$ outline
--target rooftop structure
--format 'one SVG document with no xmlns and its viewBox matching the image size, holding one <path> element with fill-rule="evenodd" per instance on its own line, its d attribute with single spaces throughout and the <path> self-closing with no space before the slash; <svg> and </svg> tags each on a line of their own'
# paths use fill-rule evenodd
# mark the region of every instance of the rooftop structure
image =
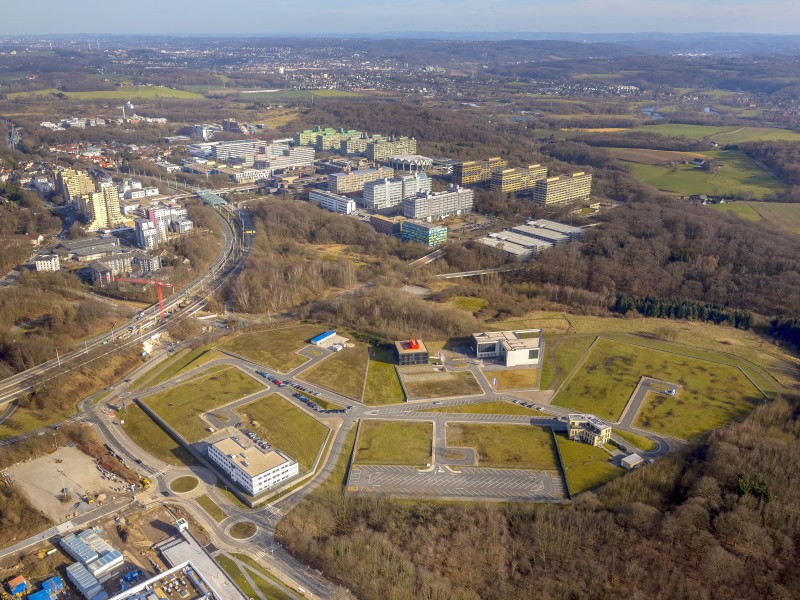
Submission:
<svg viewBox="0 0 800 600">
<path fill-rule="evenodd" d="M 429 353 L 424 343 L 418 339 L 398 341 L 394 342 L 395 357 L 399 366 L 409 365 L 428 364 L 429 358 Z"/>
<path fill-rule="evenodd" d="M 310 339 L 310 343 L 318 346 L 323 344 L 327 340 L 328 340 L 336 335 L 336 332 L 332 330 L 328 330 Z"/>
<path fill-rule="evenodd" d="M 570 240 L 582 238 L 585 230 L 580 227 L 572 226 L 545 219 L 540 219 L 536 220 L 527 221 L 527 225 L 534 227 L 545 229 L 558 232 L 568 236 Z"/>
<path fill-rule="evenodd" d="M 541 240 L 549 243 L 554 246 L 571 241 L 568 235 L 548 229 L 529 226 L 531 225 L 520 225 L 511 228 L 509 231 L 516 234 Z"/>
<path fill-rule="evenodd" d="M 407 154 L 403 155 L 394 155 L 388 157 L 388 161 L 391 167 L 397 171 L 408 172 L 427 171 L 433 167 L 433 160 L 428 157 L 416 154 Z"/>
<path fill-rule="evenodd" d="M 621 466 L 629 471 L 634 469 L 644 462 L 644 460 L 639 454 L 633 453 L 621 459 Z"/>
<path fill-rule="evenodd" d="M 592 415 L 582 414 L 570 414 L 566 417 L 568 426 L 567 431 L 569 440 L 577 440 L 595 446 L 603 445 L 609 441 L 612 427 L 604 421 Z"/>
<path fill-rule="evenodd" d="M 237 437 L 230 436 L 208 445 L 208 456 L 215 463 L 236 483 L 242 487 L 248 494 L 255 496 L 298 474 L 299 470 L 298 463 L 286 455 L 265 444 L 261 447 L 249 444 Z"/>
<path fill-rule="evenodd" d="M 472 334 L 473 348 L 478 359 L 492 358 L 499 358 L 504 365 L 509 367 L 526 365 L 537 366 L 541 364 L 543 347 L 542 334 L 541 329 L 522 330 L 476 333 Z"/>
<path fill-rule="evenodd" d="M 60 545 L 76 562 L 66 567 L 67 575 L 70 580 L 87 600 L 104 600 L 109 596 L 102 590 L 101 582 L 108 580 L 123 566 L 124 560 L 122 553 L 96 534 L 93 530 L 89 529 L 77 535 L 70 534 L 61 539 Z"/>
</svg>

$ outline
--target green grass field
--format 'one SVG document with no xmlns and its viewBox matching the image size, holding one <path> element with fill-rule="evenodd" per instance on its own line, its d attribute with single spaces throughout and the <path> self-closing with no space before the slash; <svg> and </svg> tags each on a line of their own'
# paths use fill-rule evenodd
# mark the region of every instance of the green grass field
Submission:
<svg viewBox="0 0 800 600">
<path fill-rule="evenodd" d="M 594 340 L 596 336 L 577 336 L 562 338 L 551 342 L 545 341 L 545 355 L 543 361 L 540 389 L 552 389 L 562 382 L 567 375 L 572 372 L 575 366 Z"/>
<path fill-rule="evenodd" d="M 714 210 L 725 213 L 732 213 L 746 220 L 751 221 L 758 222 L 763 220 L 757 211 L 753 208 L 749 202 L 742 201 L 730 202 L 707 205 Z"/>
<path fill-rule="evenodd" d="M 482 389 L 470 371 L 457 371 L 428 381 L 410 381 L 406 379 L 404 382 L 406 390 L 412 398 L 434 398 L 476 395 L 481 393 Z"/>
<path fill-rule="evenodd" d="M 145 99 L 203 99 L 202 95 L 192 92 L 181 90 L 176 90 L 160 86 L 149 87 L 145 86 L 125 86 L 118 89 L 110 90 L 79 92 L 62 92 L 68 99 L 79 100 L 122 100 Z M 7 99 L 12 100 L 18 97 L 41 96 L 46 96 L 60 92 L 54 88 L 29 92 L 21 92 L 9 94 Z"/>
<path fill-rule="evenodd" d="M 500 401 L 488 401 L 461 405 L 438 407 L 437 408 L 425 409 L 421 412 L 431 412 L 455 414 L 504 414 L 532 416 L 536 414 L 534 410 L 510 402 Z"/>
<path fill-rule="evenodd" d="M 326 400 L 312 393 L 308 392 L 302 392 L 303 395 L 311 400 L 315 403 L 322 408 L 326 410 L 337 410 L 343 408 L 343 407 L 335 403 Z"/>
<path fill-rule="evenodd" d="M 433 423 L 427 422 L 380 421 L 367 420 L 361 423 L 356 453 L 354 462 L 358 464 L 371 465 L 395 465 L 424 466 L 431 463 Z"/>
<path fill-rule="evenodd" d="M 556 434 L 556 440 L 562 460 L 562 465 L 570 492 L 573 496 L 586 491 L 594 489 L 623 474 L 624 470 L 609 462 L 610 455 L 604 450 L 581 442 L 568 440 L 563 434 Z"/>
<path fill-rule="evenodd" d="M 447 304 L 461 310 L 474 314 L 478 312 L 486 306 L 488 305 L 488 301 L 482 298 L 463 296 L 455 296 L 448 301 Z"/>
<path fill-rule="evenodd" d="M 301 377 L 309 382 L 334 391 L 346 396 L 360 401 L 364 391 L 365 376 L 369 359 L 367 346 L 357 342 L 354 347 L 347 347 L 303 372 Z"/>
<path fill-rule="evenodd" d="M 231 526 L 229 533 L 234 539 L 247 539 L 253 536 L 258 529 L 256 524 L 249 521 L 239 521 Z"/>
<path fill-rule="evenodd" d="M 252 577 L 255 583 L 267 600 L 295 600 L 296 596 L 292 594 L 288 594 L 275 586 L 274 583 L 280 583 L 270 573 L 249 556 L 242 554 L 234 553 L 233 556 L 238 560 L 250 567 L 251 574 L 256 572 L 262 577 Z"/>
<path fill-rule="evenodd" d="M 176 466 L 193 465 L 198 464 L 188 451 L 181 446 L 140 408 L 134 404 L 129 404 L 126 409 L 119 414 L 120 419 L 124 420 L 122 427 L 126 434 L 138 445 L 148 453 L 162 461 Z"/>
<path fill-rule="evenodd" d="M 759 392 L 739 370 L 735 367 L 630 344 L 602 337 L 595 345 L 580 371 L 573 376 L 554 398 L 552 404 L 592 414 L 615 423 L 641 376 L 645 375 L 681 385 L 681 390 L 677 397 L 671 397 L 652 409 L 640 411 L 638 426 L 678 437 L 690 437 L 717 427 L 751 410 L 761 399 Z"/>
<path fill-rule="evenodd" d="M 667 123 L 662 125 L 646 125 L 631 129 L 632 132 L 655 132 L 666 136 L 683 137 L 690 139 L 700 139 L 707 137 L 722 145 L 727 144 L 733 144 L 748 141 L 770 141 L 777 140 L 800 141 L 800 133 L 783 129 L 771 128 L 724 126 L 710 126 Z"/>
<path fill-rule="evenodd" d="M 207 423 L 199 416 L 227 403 L 265 389 L 258 382 L 234 367 L 229 367 L 197 378 L 169 389 L 143 398 L 144 402 L 168 423 L 190 443 L 198 441 L 206 436 Z"/>
<path fill-rule="evenodd" d="M 247 597 L 255 600 L 258 596 L 251 585 L 244 576 L 239 566 L 231 559 L 224 555 L 220 554 L 214 559 L 225 572 L 234 582 Z"/>
<path fill-rule="evenodd" d="M 237 412 L 242 415 L 247 425 L 276 448 L 286 453 L 298 462 L 301 474 L 307 472 L 312 468 L 317 456 L 325 441 L 328 431 L 327 427 L 276 393 L 239 408 Z"/>
<path fill-rule="evenodd" d="M 537 388 L 539 377 L 539 368 L 517 368 L 513 369 L 483 371 L 484 376 L 491 385 L 493 379 L 497 380 L 496 391 L 519 390 L 528 390 Z"/>
<path fill-rule="evenodd" d="M 401 403 L 406 399 L 394 365 L 393 353 L 389 345 L 379 347 L 371 347 L 369 351 L 369 362 L 366 383 L 362 401 L 368 405 L 381 405 Z"/>
<path fill-rule="evenodd" d="M 196 502 L 218 523 L 228 517 L 228 514 L 214 502 L 214 500 L 207 495 L 204 494 L 196 498 Z"/>
<path fill-rule="evenodd" d="M 200 348 L 198 349 L 189 349 L 180 351 L 135 381 L 132 387 L 136 389 L 141 389 L 155 386 L 163 382 L 187 371 L 196 368 L 213 360 L 224 357 L 225 356 L 214 349 Z"/>
<path fill-rule="evenodd" d="M 478 466 L 489 467 L 546 470 L 558 470 L 557 459 L 549 428 L 525 425 L 504 425 L 448 423 L 446 437 L 448 447 L 459 448 L 474 448 L 477 454 Z"/>
<path fill-rule="evenodd" d="M 643 451 L 651 451 L 655 449 L 657 445 L 655 442 L 644 436 L 630 432 L 616 429 L 614 429 L 613 432 L 628 443 Z"/>
<path fill-rule="evenodd" d="M 308 340 L 325 330 L 321 326 L 304 324 L 290 327 L 252 332 L 240 335 L 219 345 L 219 349 L 226 350 L 285 373 L 306 363 L 308 359 L 295 353 L 308 344 Z"/>
<path fill-rule="evenodd" d="M 635 177 L 661 190 L 678 194 L 732 195 L 741 192 L 749 192 L 759 197 L 787 191 L 787 186 L 762 169 L 758 164 L 738 150 L 718 150 L 705 153 L 720 165 L 716 174 L 691 165 L 677 165 L 673 166 L 632 163 L 625 163 Z"/>
<path fill-rule="evenodd" d="M 186 493 L 195 489 L 199 483 L 199 480 L 193 476 L 183 476 L 173 481 L 170 485 L 171 490 L 176 493 Z"/>
<path fill-rule="evenodd" d="M 745 219 L 753 221 L 764 221 L 776 227 L 795 234 L 800 234 L 800 204 L 772 202 L 748 202 L 740 201 L 721 204 L 708 205 L 713 209 L 722 212 L 731 212 Z"/>
</svg>

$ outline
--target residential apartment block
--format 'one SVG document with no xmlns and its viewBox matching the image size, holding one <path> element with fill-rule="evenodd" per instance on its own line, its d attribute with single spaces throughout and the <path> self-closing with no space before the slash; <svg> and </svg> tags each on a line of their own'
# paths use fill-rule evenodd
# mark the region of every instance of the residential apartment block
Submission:
<svg viewBox="0 0 800 600">
<path fill-rule="evenodd" d="M 505 193 L 510 193 L 526 191 L 533 189 L 537 181 L 547 178 L 547 167 L 537 164 L 525 167 L 495 171 L 491 174 L 490 190 Z"/>
<path fill-rule="evenodd" d="M 453 164 L 452 178 L 451 180 L 454 185 L 461 186 L 487 183 L 491 181 L 492 175 L 495 171 L 506 169 L 508 165 L 507 160 L 497 157 L 492 157 L 485 161 L 477 161 L 457 162 Z"/>
<path fill-rule="evenodd" d="M 325 190 L 311 190 L 309 193 L 309 200 L 318 203 L 320 207 L 335 212 L 342 214 L 352 214 L 356 209 L 356 202 L 351 198 L 333 193 Z"/>
<path fill-rule="evenodd" d="M 93 179 L 85 172 L 79 172 L 72 169 L 65 169 L 58 172 L 56 178 L 58 191 L 68 203 L 73 203 L 81 196 L 85 194 L 90 194 L 96 192 L 96 185 Z"/>
<path fill-rule="evenodd" d="M 88 222 L 85 228 L 88 231 L 118 227 L 123 222 L 118 191 L 116 187 L 109 183 L 100 185 L 100 190 L 89 194 L 84 194 L 75 199 L 74 204 L 81 213 L 87 217 Z"/>
<path fill-rule="evenodd" d="M 188 218 L 188 213 L 185 208 L 175 205 L 162 205 L 153 205 L 146 209 L 145 213 L 148 220 L 152 222 L 158 230 L 159 236 L 159 242 L 167 241 L 170 231 L 178 233 L 185 233 L 191 230 L 193 226 L 192 222 Z"/>
<path fill-rule="evenodd" d="M 208 457 L 235 483 L 244 489 L 248 494 L 255 496 L 299 474 L 299 468 L 298 463 L 286 455 L 273 449 L 265 449 L 241 442 L 230 437 L 208 445 Z"/>
<path fill-rule="evenodd" d="M 590 199 L 592 175 L 582 172 L 576 172 L 568 175 L 546 178 L 536 182 L 533 191 L 533 201 L 542 205 L 564 204 Z"/>
<path fill-rule="evenodd" d="M 375 180 L 394 176 L 394 170 L 382 167 L 372 169 L 364 169 L 332 174 L 328 175 L 328 191 L 339 194 L 362 191 L 366 183 Z"/>
<path fill-rule="evenodd" d="M 410 221 L 403 221 L 401 225 L 401 239 L 408 241 L 415 241 L 431 247 L 441 245 L 447 241 L 447 227 L 443 225 L 425 223 L 421 223 Z"/>
<path fill-rule="evenodd" d="M 450 186 L 447 191 L 421 194 L 403 200 L 403 216 L 409 219 L 418 219 L 428 221 L 433 221 L 450 216 L 466 214 L 472 212 L 474 197 L 474 191 L 470 189 Z"/>
<path fill-rule="evenodd" d="M 36 256 L 34 259 L 35 270 L 38 272 L 54 272 L 60 270 L 60 259 L 58 255 L 53 253 L 54 254 L 48 254 Z"/>
<path fill-rule="evenodd" d="M 150 219 L 135 219 L 135 233 L 138 247 L 149 250 L 157 247 L 159 243 L 160 233 L 156 225 Z"/>
<path fill-rule="evenodd" d="M 368 143 L 366 147 L 366 157 L 372 161 L 387 161 L 391 155 L 411 155 L 416 153 L 417 147 L 416 139 L 402 136 L 392 137 L 386 139 L 381 139 Z"/>
<path fill-rule="evenodd" d="M 363 207 L 376 210 L 386 209 L 401 204 L 405 198 L 414 197 L 418 194 L 426 194 L 431 192 L 431 181 L 427 174 L 420 172 L 416 172 L 398 177 L 375 180 L 365 184 L 363 192 Z"/>
</svg>

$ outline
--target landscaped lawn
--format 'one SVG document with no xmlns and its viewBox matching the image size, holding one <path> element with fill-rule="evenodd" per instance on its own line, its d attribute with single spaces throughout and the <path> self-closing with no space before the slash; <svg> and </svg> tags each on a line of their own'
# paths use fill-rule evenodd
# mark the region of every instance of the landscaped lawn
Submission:
<svg viewBox="0 0 800 600">
<path fill-rule="evenodd" d="M 195 489 L 199 483 L 199 480 L 193 476 L 183 476 L 173 481 L 170 486 L 171 490 L 176 493 L 186 493 Z"/>
<path fill-rule="evenodd" d="M 679 437 L 692 437 L 698 433 L 712 429 L 751 410 L 761 398 L 757 390 L 737 368 L 649 348 L 644 348 L 603 337 L 596 343 L 582 369 L 560 390 L 552 404 L 592 414 L 615 423 L 641 376 L 645 375 L 677 384 L 682 388 L 677 397 L 666 397 L 656 406 L 652 403 L 640 411 L 636 426 Z"/>
<path fill-rule="evenodd" d="M 512 369 L 483 371 L 485 377 L 491 384 L 493 379 L 497 380 L 496 389 L 498 391 L 530 389 L 537 388 L 539 377 L 539 368 L 517 368 Z"/>
<path fill-rule="evenodd" d="M 268 600 L 295 600 L 295 596 L 287 594 L 273 584 L 277 582 L 274 576 L 272 575 L 248 555 L 234 553 L 233 556 L 240 561 L 250 567 L 251 574 L 254 572 L 259 574 L 264 578 L 258 577 L 252 577 L 255 583 Z"/>
<path fill-rule="evenodd" d="M 196 498 L 197 503 L 218 523 L 228 517 L 227 513 L 221 508 L 207 495 L 204 494 Z"/>
<path fill-rule="evenodd" d="M 206 348 L 197 348 L 199 349 L 183 350 L 176 354 L 154 369 L 148 372 L 134 383 L 132 387 L 140 389 L 149 387 L 153 387 L 186 371 L 196 368 L 213 360 L 224 357 L 224 355 L 215 350 Z"/>
<path fill-rule="evenodd" d="M 478 465 L 482 467 L 515 468 L 520 469 L 557 470 L 557 459 L 552 441 L 550 428 L 526 425 L 507 425 L 448 423 L 446 434 L 447 446 L 455 448 L 475 448 L 477 455 Z"/>
<path fill-rule="evenodd" d="M 354 462 L 358 464 L 373 465 L 397 465 L 424 466 L 431 463 L 433 423 L 427 422 L 411 422 L 366 420 L 361 423 Z"/>
<path fill-rule="evenodd" d="M 537 414 L 536 411 L 510 402 L 500 401 L 483 402 L 425 409 L 421 412 L 432 412 L 456 414 L 503 414 L 533 416 Z"/>
<path fill-rule="evenodd" d="M 221 554 L 213 558 L 225 572 L 244 593 L 249 598 L 255 599 L 259 597 L 255 592 L 250 584 L 244 576 L 239 566 L 231 559 L 224 555 Z"/>
<path fill-rule="evenodd" d="M 231 536 L 236 539 L 247 539 L 253 536 L 256 532 L 258 528 L 257 528 L 256 524 L 249 521 L 239 521 L 231 526 L 229 532 Z"/>
<path fill-rule="evenodd" d="M 305 371 L 301 375 L 302 379 L 309 382 L 334 391 L 346 396 L 360 401 L 364 390 L 364 381 L 369 359 L 367 346 L 357 342 L 354 347 L 347 347 Z"/>
<path fill-rule="evenodd" d="M 308 344 L 308 340 L 324 331 L 323 327 L 316 325 L 302 324 L 283 328 L 263 330 L 239 335 L 219 345 L 219 349 L 228 351 L 269 367 L 285 373 L 304 364 L 308 359 L 296 353 Z"/>
<path fill-rule="evenodd" d="M 540 389 L 552 389 L 562 382 L 571 373 L 575 366 L 594 340 L 595 336 L 578 336 L 574 337 L 568 337 L 545 343 L 545 354 L 543 361 Z M 552 354 L 549 349 L 548 344 L 553 344 L 554 348 Z M 550 357 L 555 356 L 555 361 Z"/>
<path fill-rule="evenodd" d="M 180 466 L 197 464 L 197 462 L 187 450 L 181 446 L 140 408 L 136 404 L 130 403 L 118 417 L 124 421 L 122 428 L 129 437 L 149 454 L 162 461 L 171 464 Z"/>
<path fill-rule="evenodd" d="M 235 367 L 229 367 L 197 378 L 164 391 L 143 398 L 144 402 L 168 423 L 190 443 L 198 441 L 206 436 L 207 423 L 199 416 L 227 403 L 265 389 L 262 385 Z"/>
<path fill-rule="evenodd" d="M 482 394 L 482 389 L 470 371 L 456 371 L 441 375 L 427 381 L 409 381 L 407 378 L 404 382 L 406 390 L 410 396 L 416 399 L 449 397 L 475 395 Z"/>
<path fill-rule="evenodd" d="M 569 440 L 562 434 L 556 434 L 556 439 L 562 460 L 562 464 L 569 487 L 570 492 L 573 496 L 585 491 L 597 488 L 612 479 L 623 474 L 624 470 L 609 463 L 610 455 L 605 450 L 581 442 Z"/>
<path fill-rule="evenodd" d="M 630 432 L 617 429 L 614 429 L 613 432 L 628 443 L 643 451 L 651 451 L 655 449 L 657 445 L 655 442 L 644 436 Z"/>
<path fill-rule="evenodd" d="M 312 468 L 317 456 L 325 441 L 328 431 L 327 427 L 279 395 L 273 394 L 239 408 L 237 412 L 242 415 L 246 425 L 277 449 L 282 451 L 298 462 L 301 474 L 307 472 Z"/>
<path fill-rule="evenodd" d="M 363 398 L 363 402 L 368 405 L 379 405 L 401 403 L 406 399 L 394 365 L 394 356 L 391 348 L 387 346 L 371 347 L 369 351 L 369 361 L 367 377 Z"/>
</svg>

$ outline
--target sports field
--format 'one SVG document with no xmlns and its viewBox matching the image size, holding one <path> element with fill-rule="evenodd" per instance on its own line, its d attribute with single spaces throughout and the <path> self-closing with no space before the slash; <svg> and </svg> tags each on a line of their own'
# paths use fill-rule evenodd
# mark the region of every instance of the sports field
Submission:
<svg viewBox="0 0 800 600">
<path fill-rule="evenodd" d="M 126 86 L 118 89 L 80 92 L 60 92 L 55 88 L 26 92 L 13 93 L 8 95 L 8 99 L 13 101 L 16 97 L 47 96 L 51 94 L 63 93 L 68 99 L 81 100 L 121 100 L 144 99 L 203 99 L 202 95 L 193 92 L 182 90 L 177 90 L 161 86 Z"/>
<path fill-rule="evenodd" d="M 433 426 L 432 422 L 412 422 L 367 420 L 362 422 L 359 432 L 357 449 L 354 462 L 359 464 L 424 466 L 431 463 L 431 455 Z"/>
<path fill-rule="evenodd" d="M 595 415 L 611 422 L 616 422 L 641 376 L 648 376 L 678 384 L 681 388 L 677 397 L 672 397 L 650 410 L 641 410 L 637 426 L 677 437 L 688 438 L 717 427 L 751 410 L 763 398 L 751 382 L 735 367 L 609 339 L 601 338 L 594 346 L 586 361 L 554 398 L 552 404 Z"/>
<path fill-rule="evenodd" d="M 557 470 L 558 463 L 550 429 L 546 427 L 523 425 L 510 425 L 447 423 L 446 439 L 448 448 L 474 448 L 477 454 L 478 466 L 489 467 L 546 470 Z"/>
</svg>

